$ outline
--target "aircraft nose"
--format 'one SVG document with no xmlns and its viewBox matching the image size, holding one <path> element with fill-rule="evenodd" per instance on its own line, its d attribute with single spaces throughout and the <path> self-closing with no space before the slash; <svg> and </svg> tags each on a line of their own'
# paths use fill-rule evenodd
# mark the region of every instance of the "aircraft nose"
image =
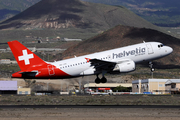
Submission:
<svg viewBox="0 0 180 120">
<path fill-rule="evenodd" d="M 167 49 L 164 51 L 169 54 L 173 52 L 173 49 L 171 47 L 167 46 Z"/>
</svg>

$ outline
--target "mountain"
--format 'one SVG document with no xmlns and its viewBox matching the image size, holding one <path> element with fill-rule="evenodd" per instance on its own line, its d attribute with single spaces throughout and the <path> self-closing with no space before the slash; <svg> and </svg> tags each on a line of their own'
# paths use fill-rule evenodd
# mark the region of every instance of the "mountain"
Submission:
<svg viewBox="0 0 180 120">
<path fill-rule="evenodd" d="M 84 30 L 89 28 L 91 32 L 93 28 L 94 33 L 95 32 L 101 32 L 108 29 L 120 24 L 123 25 L 138 27 L 144 27 L 148 28 L 157 29 L 157 27 L 136 15 L 124 7 L 120 6 L 111 6 L 102 4 L 90 3 L 77 0 L 43 0 L 38 3 L 32 6 L 21 13 L 5 21 L 0 24 L 0 29 L 33 29 L 54 29 L 75 28 L 80 28 Z"/>
<path fill-rule="evenodd" d="M 157 61 L 158 65 L 175 65 L 180 66 L 180 54 L 179 56 L 180 47 L 179 49 L 180 44 L 180 40 L 171 36 L 155 30 L 144 28 L 138 28 L 125 26 L 119 25 L 105 32 L 87 40 L 80 43 L 68 49 L 63 53 L 63 57 L 64 59 L 74 57 L 74 55 L 79 56 L 92 53 L 116 48 L 130 45 L 134 44 L 141 43 L 144 41 L 147 42 L 154 41 L 163 43 L 165 45 L 171 46 L 174 50 L 172 54 L 168 56 Z M 169 67 L 167 66 L 163 66 L 167 69 Z"/>
<path fill-rule="evenodd" d="M 114 5 L 116 6 L 120 5 L 124 6 L 138 15 L 150 22 L 156 25 L 163 27 L 175 27 L 180 26 L 180 4 L 179 0 L 170 0 L 172 1 L 166 0 L 82 0 L 85 1 L 97 3 L 101 3 L 110 5 Z"/>
<path fill-rule="evenodd" d="M 0 21 L 10 18 L 15 15 L 21 12 L 31 6 L 40 1 L 41 0 L 0 0 Z"/>
<path fill-rule="evenodd" d="M 81 0 L 84 1 L 98 3 L 117 6 L 123 6 L 127 8 L 143 18 L 152 23 L 158 26 L 165 27 L 176 27 L 180 25 L 180 20 L 179 22 L 180 14 L 180 7 L 179 9 L 180 4 L 179 0 L 170 0 L 172 1 L 164 0 Z M 0 21 L 10 18 L 15 15 L 16 15 L 29 7 L 40 1 L 41 0 L 15 0 L 17 1 L 9 0 L 0 0 Z"/>
<path fill-rule="evenodd" d="M 50 38 L 56 38 L 57 36 L 71 38 L 87 39 L 95 35 L 102 33 L 107 30 L 117 25 L 121 25 L 137 27 L 142 28 L 149 28 L 158 30 L 162 30 L 159 27 L 155 26 L 147 21 L 138 16 L 124 7 L 120 6 L 113 6 L 101 4 L 93 3 L 86 2 L 78 0 L 42 0 L 19 14 L 1 23 L 0 24 L 0 38 L 3 42 L 14 39 L 22 40 L 26 40 L 25 38 L 26 36 L 39 37 L 43 39 Z"/>
</svg>

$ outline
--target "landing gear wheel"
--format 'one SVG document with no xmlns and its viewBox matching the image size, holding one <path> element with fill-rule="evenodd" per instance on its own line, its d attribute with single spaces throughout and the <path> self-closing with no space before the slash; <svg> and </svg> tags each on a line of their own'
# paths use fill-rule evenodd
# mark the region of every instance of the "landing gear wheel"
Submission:
<svg viewBox="0 0 180 120">
<path fill-rule="evenodd" d="M 107 81 L 107 79 L 103 76 L 101 79 L 101 81 L 102 83 L 106 83 Z"/>
<path fill-rule="evenodd" d="M 151 68 L 151 72 L 154 72 L 156 70 L 153 68 Z"/>
<path fill-rule="evenodd" d="M 95 80 L 95 83 L 98 84 L 102 81 L 101 80 L 98 76 Z"/>
<path fill-rule="evenodd" d="M 154 72 L 156 70 L 153 68 L 153 64 L 150 60 L 149 65 L 151 72 Z"/>
</svg>

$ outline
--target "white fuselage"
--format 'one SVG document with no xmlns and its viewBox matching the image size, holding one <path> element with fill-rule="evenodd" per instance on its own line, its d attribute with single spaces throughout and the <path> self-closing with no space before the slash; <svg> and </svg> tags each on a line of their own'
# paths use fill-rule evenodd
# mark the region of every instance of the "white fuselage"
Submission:
<svg viewBox="0 0 180 120">
<path fill-rule="evenodd" d="M 156 59 L 161 58 L 170 54 L 173 50 L 172 48 L 167 46 L 163 46 L 163 44 L 158 42 L 145 42 L 147 43 L 142 43 L 128 46 L 120 48 L 114 49 L 96 53 L 91 54 L 73 58 L 56 62 L 50 63 L 71 76 L 74 76 L 89 75 L 91 74 L 82 74 L 82 73 L 90 68 L 94 69 L 93 68 L 93 66 L 91 64 L 86 58 L 91 59 L 97 59 L 103 61 L 118 63 L 120 61 L 122 61 L 128 59 L 133 61 L 136 63 L 144 61 L 150 61 Z M 101 72 L 103 71 L 98 71 Z"/>
</svg>

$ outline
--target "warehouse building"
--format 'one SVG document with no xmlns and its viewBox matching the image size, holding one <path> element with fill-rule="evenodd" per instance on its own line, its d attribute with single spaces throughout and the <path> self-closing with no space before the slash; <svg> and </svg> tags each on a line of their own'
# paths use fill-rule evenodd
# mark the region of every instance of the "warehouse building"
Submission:
<svg viewBox="0 0 180 120">
<path fill-rule="evenodd" d="M 132 81 L 132 92 L 139 94 L 139 93 L 150 94 L 168 94 L 172 92 L 170 91 L 177 89 L 175 90 L 179 90 L 180 88 L 180 80 L 178 79 L 147 79 L 143 80 L 138 80 Z"/>
<path fill-rule="evenodd" d="M 17 94 L 17 81 L 0 81 L 0 94 Z"/>
<path fill-rule="evenodd" d="M 14 94 L 18 95 L 16 94 L 21 95 L 26 95 L 31 94 L 31 88 L 26 88 L 18 87 L 18 82 L 16 81 L 0 81 L 0 94 Z"/>
<path fill-rule="evenodd" d="M 20 95 L 30 95 L 31 93 L 31 88 L 20 88 L 22 87 L 18 88 L 17 94 Z"/>
<path fill-rule="evenodd" d="M 178 79 L 170 79 L 168 80 L 167 80 L 165 84 L 166 86 L 166 91 L 172 94 L 180 94 L 180 80 Z"/>
</svg>

